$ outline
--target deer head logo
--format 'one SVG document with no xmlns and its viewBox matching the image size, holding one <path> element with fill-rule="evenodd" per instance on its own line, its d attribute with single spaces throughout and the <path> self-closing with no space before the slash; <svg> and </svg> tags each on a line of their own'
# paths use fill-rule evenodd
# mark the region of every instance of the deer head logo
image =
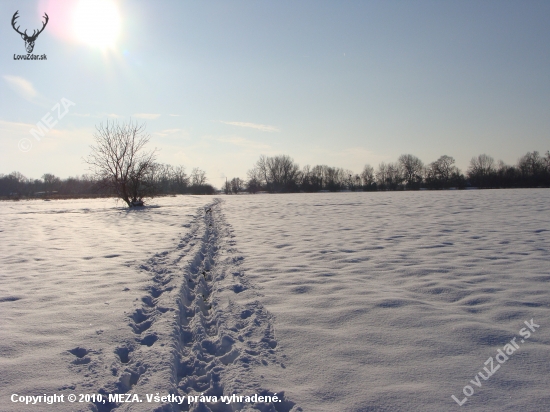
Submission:
<svg viewBox="0 0 550 412">
<path fill-rule="evenodd" d="M 44 21 L 43 26 L 38 32 L 34 30 L 32 35 L 30 36 L 27 35 L 27 30 L 24 32 L 19 31 L 19 26 L 15 27 L 16 21 L 18 17 L 18 11 L 16 11 L 13 16 L 12 21 L 12 26 L 17 33 L 19 33 L 25 42 L 25 46 L 28 53 L 32 53 L 36 39 L 41 32 L 43 31 L 47 24 L 49 19 L 48 15 L 44 12 L 45 23 Z"/>
</svg>

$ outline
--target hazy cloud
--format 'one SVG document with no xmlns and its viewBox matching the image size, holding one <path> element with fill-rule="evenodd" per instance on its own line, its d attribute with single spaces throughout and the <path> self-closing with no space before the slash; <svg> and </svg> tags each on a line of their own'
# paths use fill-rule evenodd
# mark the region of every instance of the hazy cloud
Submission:
<svg viewBox="0 0 550 412">
<path fill-rule="evenodd" d="M 34 124 L 18 122 L 14 122 L 2 120 L 0 120 L 0 131 L 5 132 L 7 132 L 20 131 L 28 133 L 31 127 L 32 128 L 37 126 Z"/>
<path fill-rule="evenodd" d="M 236 136 L 223 136 L 219 137 L 205 137 L 208 138 L 212 138 L 219 142 L 228 143 L 237 146 L 249 149 L 264 150 L 268 151 L 272 149 L 270 145 L 265 144 L 246 139 L 242 137 Z"/>
<path fill-rule="evenodd" d="M 172 129 L 166 129 L 156 132 L 153 133 L 153 135 L 161 137 L 165 137 L 168 136 L 170 137 L 187 138 L 189 137 L 189 133 L 184 129 L 176 128 Z"/>
<path fill-rule="evenodd" d="M 240 127 L 253 128 L 261 131 L 272 132 L 278 132 L 280 131 L 277 127 L 268 125 L 258 124 L 247 122 L 235 122 L 219 121 L 222 123 L 226 124 Z"/>
<path fill-rule="evenodd" d="M 123 116 L 118 114 L 112 113 L 101 113 L 97 114 L 85 113 L 75 113 L 71 112 L 70 115 L 78 117 L 82 117 L 99 118 L 101 119 L 106 117 L 109 118 L 115 119 L 123 117 Z"/>
<path fill-rule="evenodd" d="M 161 115 L 162 114 L 146 113 L 136 113 L 138 114 L 134 114 L 133 117 L 152 120 L 159 118 Z"/>
<path fill-rule="evenodd" d="M 34 98 L 39 95 L 34 88 L 31 82 L 23 78 L 18 76 L 4 75 L 3 78 L 12 89 L 19 94 L 24 98 L 28 100 L 32 100 Z"/>
</svg>

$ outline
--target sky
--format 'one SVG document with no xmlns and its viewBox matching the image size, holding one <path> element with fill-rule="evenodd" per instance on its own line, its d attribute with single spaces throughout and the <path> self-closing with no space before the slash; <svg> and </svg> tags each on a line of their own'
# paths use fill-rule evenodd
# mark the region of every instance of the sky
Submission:
<svg viewBox="0 0 550 412">
<path fill-rule="evenodd" d="M 0 2 L 0 173 L 19 172 L 36 179 L 49 172 L 63 178 L 90 172 L 84 159 L 90 152 L 96 126 L 107 121 L 145 123 L 150 138 L 149 149 L 157 149 L 157 161 L 206 171 L 209 183 L 220 188 L 226 177 L 244 177 L 261 155 L 290 155 L 300 166 L 325 164 L 360 172 L 366 164 L 396 161 L 401 154 L 412 153 L 428 164 L 443 155 L 454 156 L 457 166 L 465 172 L 472 157 L 484 153 L 513 165 L 526 151 L 546 152 L 550 147 L 550 1 L 321 1 L 264 1 L 260 0 L 208 1 L 73 0 L 5 1 Z M 16 26 L 30 34 L 41 27 L 47 12 L 48 24 L 36 39 L 33 53 L 47 60 L 20 60 L 17 56 L 26 55 L 25 43 L 10 23 L 17 10 Z"/>
</svg>

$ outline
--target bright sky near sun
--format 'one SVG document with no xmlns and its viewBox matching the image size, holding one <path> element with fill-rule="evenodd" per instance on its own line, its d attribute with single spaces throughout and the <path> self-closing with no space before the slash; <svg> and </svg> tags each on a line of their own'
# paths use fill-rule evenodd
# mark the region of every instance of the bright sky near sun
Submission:
<svg viewBox="0 0 550 412">
<path fill-rule="evenodd" d="M 0 173 L 20 172 L 35 179 L 49 172 L 62 178 L 87 173 L 83 158 L 88 154 L 95 126 L 108 120 L 145 122 L 160 162 L 204 169 L 211 183 L 219 188 L 226 177 L 244 177 L 260 155 L 288 154 L 300 165 L 326 164 L 360 172 L 366 163 L 395 162 L 400 154 L 412 153 L 428 164 L 444 154 L 453 156 L 464 172 L 471 157 L 484 153 L 511 164 L 528 151 L 546 152 L 550 147 L 550 1 L 305 1 L 141 1 L 133 0 L 15 1 L 7 0 L 0 2 Z M 33 54 L 47 56 L 47 60 L 19 60 L 13 56 L 26 55 L 25 42 L 10 24 L 15 11 L 19 11 L 16 25 L 30 34 L 42 27 L 45 12 L 50 21 L 36 39 Z M 40 122 L 48 124 L 39 141 L 29 132 Z"/>
</svg>

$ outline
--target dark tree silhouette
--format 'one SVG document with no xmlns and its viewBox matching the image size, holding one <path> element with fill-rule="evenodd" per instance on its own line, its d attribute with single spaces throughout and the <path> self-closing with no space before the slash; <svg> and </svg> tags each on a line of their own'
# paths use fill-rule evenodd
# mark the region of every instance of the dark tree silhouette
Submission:
<svg viewBox="0 0 550 412">
<path fill-rule="evenodd" d="M 480 155 L 472 158 L 470 162 L 470 166 L 467 172 L 467 174 L 471 184 L 478 187 L 493 187 L 496 182 L 496 170 L 494 158 L 485 154 Z"/>
<path fill-rule="evenodd" d="M 130 207 L 143 205 L 143 199 L 147 196 L 153 196 L 156 192 L 155 188 L 150 179 L 154 176 L 155 161 L 155 150 L 147 152 L 144 148 L 149 141 L 149 136 L 145 132 L 145 124 L 139 125 L 131 121 L 124 123 L 111 122 L 107 121 L 105 124 L 101 123 L 96 129 L 95 137 L 95 145 L 91 146 L 91 153 L 86 160 L 90 167 L 96 179 L 106 185 Z"/>
<path fill-rule="evenodd" d="M 525 187 L 534 187 L 548 185 L 549 181 L 550 171 L 547 167 L 548 160 L 544 157 L 541 157 L 538 151 L 528 152 L 528 153 L 519 159 L 517 167 L 520 175 L 521 185 Z"/>
<path fill-rule="evenodd" d="M 286 155 L 280 155 L 272 157 L 268 157 L 261 155 L 254 168 L 249 173 L 249 182 L 252 174 L 255 179 L 259 179 L 260 183 L 265 185 L 266 189 L 271 192 L 288 192 L 297 191 L 300 174 L 299 166 L 294 163 L 293 159 Z"/>
<path fill-rule="evenodd" d="M 408 189 L 418 189 L 423 180 L 422 175 L 424 168 L 423 162 L 417 157 L 413 155 L 409 154 L 404 154 L 399 157 L 398 161 L 402 171 L 402 176 L 405 182 Z"/>
<path fill-rule="evenodd" d="M 453 187 L 462 188 L 465 186 L 466 182 L 464 177 L 456 166 L 454 166 L 455 160 L 454 158 L 446 155 L 444 155 L 428 166 L 425 171 L 425 183 L 428 188 L 437 189 L 441 189 Z"/>
</svg>

